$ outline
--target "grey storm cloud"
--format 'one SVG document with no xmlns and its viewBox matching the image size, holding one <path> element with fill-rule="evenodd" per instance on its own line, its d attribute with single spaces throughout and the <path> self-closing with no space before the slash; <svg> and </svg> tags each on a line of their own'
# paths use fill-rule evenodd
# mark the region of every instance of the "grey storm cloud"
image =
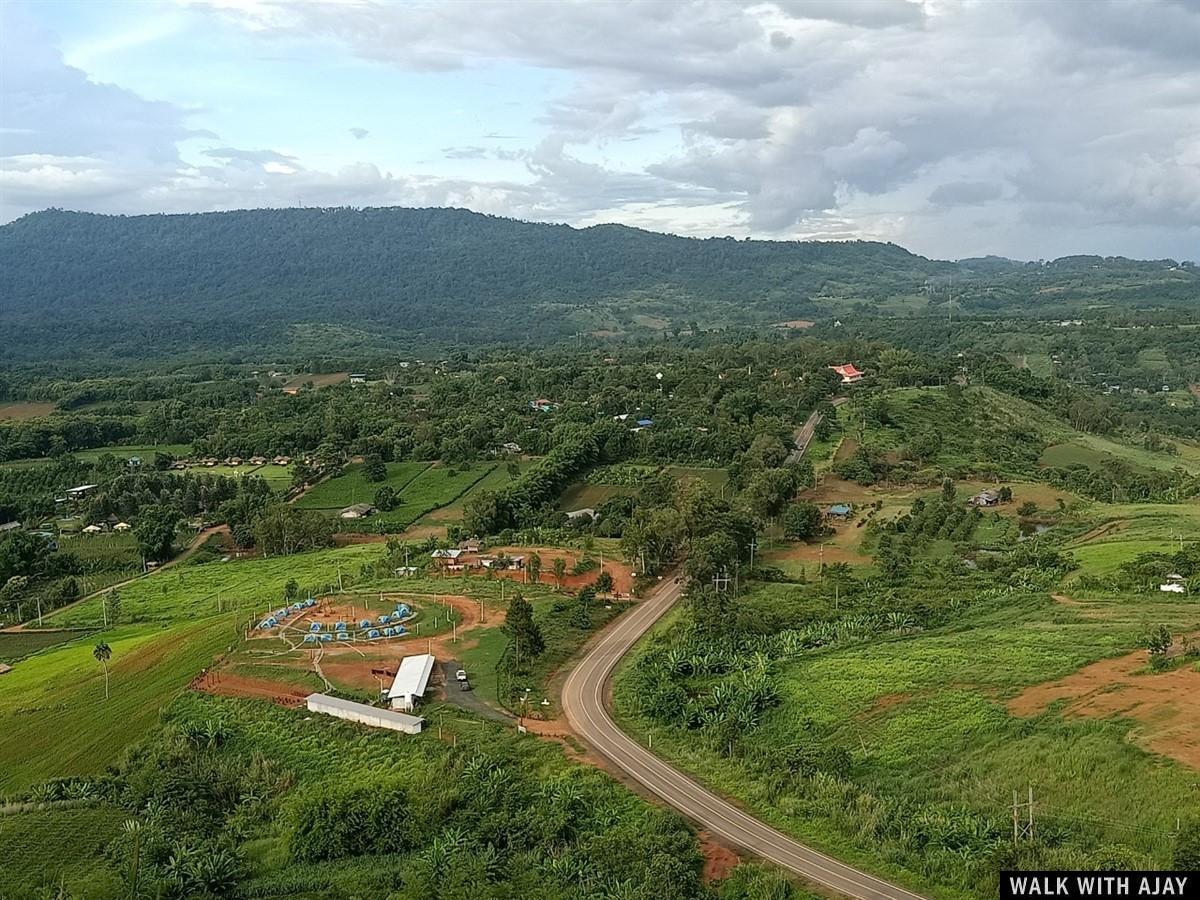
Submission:
<svg viewBox="0 0 1200 900">
<path fill-rule="evenodd" d="M 507 134 L 491 133 L 443 150 L 445 158 L 505 161 L 524 177 L 476 181 L 384 171 L 368 161 L 328 173 L 271 151 L 208 151 L 206 166 L 183 164 L 176 146 L 193 135 L 184 111 L 87 78 L 64 64 L 47 35 L 5 35 L 3 167 L 7 212 L 94 192 L 94 206 L 129 211 L 162 206 L 203 209 L 341 198 L 340 202 L 459 203 L 488 212 L 559 221 L 635 220 L 682 232 L 889 239 L 941 256 L 997 252 L 1032 257 L 1087 251 L 1195 257 L 1200 238 L 1200 4 L 1194 0 L 1061 0 L 1013 5 L 967 0 L 773 0 L 749 5 L 698 0 L 560 4 L 505 2 L 376 4 L 192 1 L 191 8 L 274 48 L 319 38 L 374 64 L 432 73 L 503 65 L 548 70 L 561 76 L 537 113 Z M 511 142 L 504 151 L 483 147 L 488 139 Z"/>
</svg>

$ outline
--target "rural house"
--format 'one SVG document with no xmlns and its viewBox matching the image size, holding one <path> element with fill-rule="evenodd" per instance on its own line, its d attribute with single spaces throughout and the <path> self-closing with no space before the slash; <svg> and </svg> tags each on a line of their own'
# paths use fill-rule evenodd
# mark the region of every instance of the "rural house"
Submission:
<svg viewBox="0 0 1200 900">
<path fill-rule="evenodd" d="M 833 504 L 826 511 L 826 518 L 844 520 L 848 518 L 852 515 L 853 509 L 850 504 Z"/>
<path fill-rule="evenodd" d="M 999 492 L 991 490 L 984 490 L 971 498 L 969 504 L 976 507 L 992 507 L 997 505 L 1000 500 Z"/>
<path fill-rule="evenodd" d="M 358 503 L 347 507 L 342 510 L 340 514 L 340 518 L 345 519 L 356 519 L 365 518 L 375 513 L 376 508 L 370 504 L 364 503 Z"/>
</svg>

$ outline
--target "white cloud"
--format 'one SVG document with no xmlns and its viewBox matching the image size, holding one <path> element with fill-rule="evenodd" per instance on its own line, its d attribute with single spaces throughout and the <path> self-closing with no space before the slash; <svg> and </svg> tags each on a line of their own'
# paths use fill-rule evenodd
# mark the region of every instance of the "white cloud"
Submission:
<svg viewBox="0 0 1200 900">
<path fill-rule="evenodd" d="M 1099 0 L 1095 3 L 998 4 L 976 0 L 777 0 L 746 5 L 703 0 L 675 3 L 376 3 L 266 0 L 187 0 L 186 6 L 262 42 L 316 41 L 375 64 L 431 73 L 499 66 L 535 67 L 566 74 L 571 86 L 548 99 L 532 119 L 514 123 L 513 134 L 541 131 L 533 141 L 495 132 L 445 142 L 443 171 L 390 173 L 368 159 L 343 168 L 266 148 L 237 151 L 238 134 L 213 138 L 201 167 L 181 163 L 177 145 L 193 135 L 186 112 L 88 79 L 63 63 L 50 38 L 26 27 L 5 62 L 4 161 L 7 210 L 92 199 L 94 208 L 128 211 L 306 203 L 460 203 L 488 212 L 580 223 L 621 220 L 687 233 L 887 238 L 942 256 L 997 252 L 1037 257 L 1081 250 L 1120 252 L 1161 244 L 1157 255 L 1196 255 L 1200 232 L 1200 11 L 1193 0 Z M 472 159 L 510 167 L 512 177 L 469 180 L 453 175 Z M 381 149 L 366 127 L 347 128 L 365 154 Z M 437 130 L 436 119 L 413 126 Z"/>
</svg>

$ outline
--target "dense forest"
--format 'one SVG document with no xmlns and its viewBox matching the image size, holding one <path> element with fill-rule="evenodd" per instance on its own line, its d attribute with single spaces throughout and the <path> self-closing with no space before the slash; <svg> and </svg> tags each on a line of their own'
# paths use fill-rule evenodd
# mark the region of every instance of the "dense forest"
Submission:
<svg viewBox="0 0 1200 900">
<path fill-rule="evenodd" d="M 252 361 L 264 354 L 337 353 L 348 359 L 397 349 L 427 355 L 452 345 L 555 340 L 578 334 L 599 338 L 774 323 L 879 309 L 904 316 L 948 312 L 1057 314 L 1102 304 L 1168 307 L 1196 299 L 1197 269 L 1187 264 L 1074 257 L 1046 264 L 974 259 L 958 264 L 924 259 L 894 245 L 866 242 L 795 242 L 680 238 L 611 224 L 583 229 L 489 217 L 464 210 L 383 208 L 258 210 L 208 214 L 117 217 L 52 210 L 31 214 L 0 228 L 0 311 L 6 331 L 23 337 L 7 350 L 10 361 L 194 358 Z"/>
</svg>

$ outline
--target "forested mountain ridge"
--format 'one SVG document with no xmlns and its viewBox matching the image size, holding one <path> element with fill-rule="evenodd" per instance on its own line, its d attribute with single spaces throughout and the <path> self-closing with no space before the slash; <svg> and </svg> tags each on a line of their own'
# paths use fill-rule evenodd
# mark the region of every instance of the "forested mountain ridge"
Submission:
<svg viewBox="0 0 1200 900">
<path fill-rule="evenodd" d="M 861 242 L 797 242 L 683 238 L 616 225 L 577 228 L 496 218 L 460 209 L 341 208 L 252 210 L 184 215 L 110 216 L 55 210 L 33 213 L 0 228 L 0 314 L 10 360 L 177 356 L 187 352 L 219 355 L 330 351 L 354 352 L 458 343 L 550 340 L 578 333 L 608 335 L 774 322 L 827 315 L 856 305 L 916 315 L 941 301 L 937 285 L 959 279 L 953 302 L 970 305 L 973 286 L 981 310 L 1037 300 L 1047 285 L 1037 264 L 1013 264 L 982 274 L 968 266 L 925 259 L 892 244 Z M 1141 285 L 1152 273 L 1172 272 L 1162 296 L 1195 296 L 1195 270 L 1118 260 L 1117 273 Z M 1112 260 L 1056 274 L 1073 280 L 1062 297 L 1080 297 L 1078 279 L 1111 287 Z"/>
</svg>

